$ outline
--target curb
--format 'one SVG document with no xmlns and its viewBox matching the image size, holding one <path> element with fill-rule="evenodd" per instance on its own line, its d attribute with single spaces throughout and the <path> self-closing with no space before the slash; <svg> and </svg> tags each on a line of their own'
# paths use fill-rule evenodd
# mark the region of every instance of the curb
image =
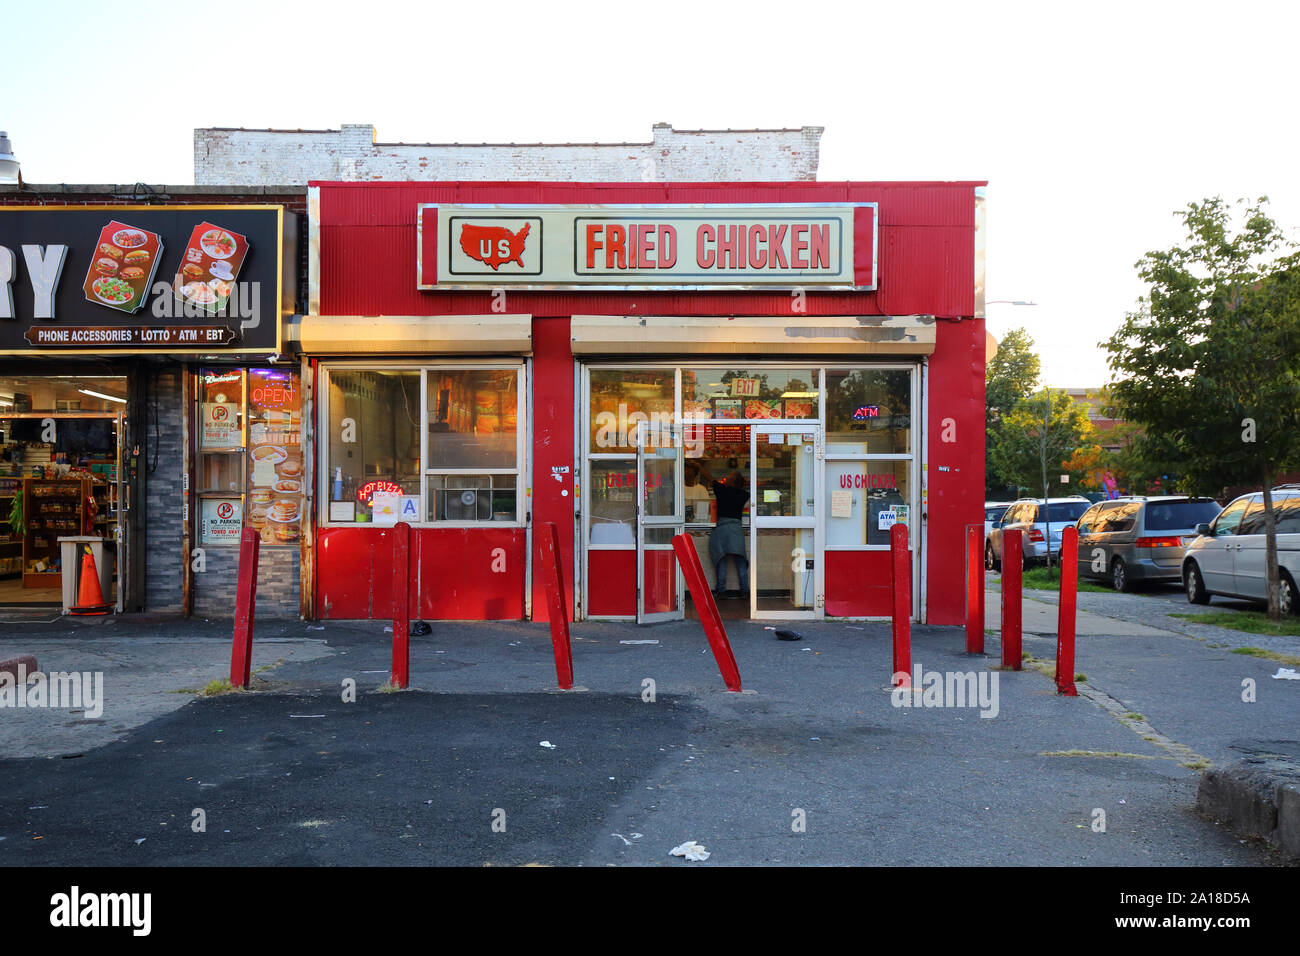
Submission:
<svg viewBox="0 0 1300 956">
<path fill-rule="evenodd" d="M 0 673 L 8 673 L 16 683 L 19 678 L 19 669 L 22 668 L 28 677 L 38 670 L 37 660 L 34 655 L 21 655 L 10 659 L 0 660 Z"/>
<path fill-rule="evenodd" d="M 1249 756 L 1232 764 L 1204 772 L 1198 788 L 1197 809 L 1225 823 L 1241 835 L 1258 837 L 1280 848 L 1283 853 L 1293 859 L 1300 859 L 1300 756 L 1296 742 L 1274 741 L 1282 752 L 1265 746 L 1253 747 Z"/>
</svg>

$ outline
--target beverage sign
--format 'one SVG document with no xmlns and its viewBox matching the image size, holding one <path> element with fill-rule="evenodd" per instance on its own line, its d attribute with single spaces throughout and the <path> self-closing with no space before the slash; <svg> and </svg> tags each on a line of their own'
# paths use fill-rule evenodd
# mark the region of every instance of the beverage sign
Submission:
<svg viewBox="0 0 1300 956">
<path fill-rule="evenodd" d="M 161 238 L 155 233 L 113 220 L 101 229 L 98 244 L 83 283 L 86 300 L 128 313 L 137 312 L 144 303 L 151 285 L 163 250 Z"/>
<path fill-rule="evenodd" d="M 634 290 L 689 289 L 816 288 L 826 290 L 868 290 L 876 288 L 877 203 L 830 204 L 771 204 L 447 205 L 421 204 L 418 208 L 417 288 L 424 289 L 480 289 L 506 285 L 525 288 Z"/>
</svg>

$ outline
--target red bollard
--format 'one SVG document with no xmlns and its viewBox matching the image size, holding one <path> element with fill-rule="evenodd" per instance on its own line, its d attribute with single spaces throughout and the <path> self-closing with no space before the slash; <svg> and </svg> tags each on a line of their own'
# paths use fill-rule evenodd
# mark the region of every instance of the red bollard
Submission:
<svg viewBox="0 0 1300 956">
<path fill-rule="evenodd" d="M 1018 671 L 1022 669 L 1022 562 L 1023 558 L 1022 532 L 1017 529 L 1004 532 L 1001 583 L 1001 627 L 1002 667 Z"/>
<path fill-rule="evenodd" d="M 971 654 L 984 654 L 985 600 L 984 577 L 983 524 L 967 526 L 966 567 L 966 653 Z"/>
<path fill-rule="evenodd" d="M 712 593 L 709 588 L 693 542 L 688 534 L 679 534 L 671 540 L 706 635 L 727 688 L 730 692 L 738 692 L 742 690 L 737 664 Z"/>
<path fill-rule="evenodd" d="M 911 572 L 911 557 L 908 547 L 908 527 L 896 522 L 890 529 L 892 601 L 893 670 L 891 676 L 891 686 L 911 687 L 910 618 L 912 607 Z"/>
<path fill-rule="evenodd" d="M 558 687 L 567 690 L 573 687 L 573 667 L 568 618 L 564 598 L 563 577 L 559 558 L 560 552 L 557 528 L 555 522 L 544 522 L 540 529 L 540 540 L 541 560 L 546 588 L 548 611 L 557 675 Z"/>
<path fill-rule="evenodd" d="M 233 687 L 246 688 L 250 680 L 251 654 L 260 543 L 260 533 L 254 528 L 245 528 L 241 534 L 239 560 L 237 575 L 237 589 L 230 680 Z"/>
<path fill-rule="evenodd" d="M 409 685 L 410 559 L 410 544 L 411 526 L 405 522 L 398 522 L 393 529 L 393 570 L 392 593 L 393 604 L 392 687 L 404 689 Z"/>
<path fill-rule="evenodd" d="M 1078 532 L 1076 526 L 1067 526 L 1063 532 L 1060 555 L 1060 567 L 1061 577 L 1058 610 L 1058 633 L 1056 667 L 1056 682 L 1059 695 L 1078 696 L 1074 680 L 1077 592 Z"/>
</svg>

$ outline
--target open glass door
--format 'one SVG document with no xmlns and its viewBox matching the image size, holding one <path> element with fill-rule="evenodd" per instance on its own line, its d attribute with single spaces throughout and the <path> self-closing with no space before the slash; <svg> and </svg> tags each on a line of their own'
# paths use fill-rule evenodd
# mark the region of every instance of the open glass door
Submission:
<svg viewBox="0 0 1300 956">
<path fill-rule="evenodd" d="M 755 424 L 751 426 L 750 511 L 750 593 L 751 617 L 758 619 L 813 619 L 822 615 L 822 565 L 817 537 L 820 472 L 816 465 L 819 425 L 814 422 L 793 422 L 785 424 Z"/>
<path fill-rule="evenodd" d="M 636 441 L 637 459 L 637 578 L 638 586 L 637 623 L 649 623 L 684 619 L 683 578 L 672 547 L 672 537 L 684 532 L 683 483 L 683 446 L 680 426 L 641 421 L 637 425 Z"/>
</svg>

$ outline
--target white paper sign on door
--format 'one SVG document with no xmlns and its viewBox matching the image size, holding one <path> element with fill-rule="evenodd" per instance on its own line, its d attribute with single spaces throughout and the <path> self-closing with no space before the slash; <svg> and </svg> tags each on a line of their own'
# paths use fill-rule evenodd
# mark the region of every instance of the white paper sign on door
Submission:
<svg viewBox="0 0 1300 956">
<path fill-rule="evenodd" d="M 832 492 L 831 515 L 834 518 L 848 518 L 852 517 L 852 491 L 848 490 L 836 490 Z"/>
<path fill-rule="evenodd" d="M 883 510 L 878 513 L 878 530 L 889 530 L 897 521 L 897 513 L 893 510 Z"/>
</svg>

